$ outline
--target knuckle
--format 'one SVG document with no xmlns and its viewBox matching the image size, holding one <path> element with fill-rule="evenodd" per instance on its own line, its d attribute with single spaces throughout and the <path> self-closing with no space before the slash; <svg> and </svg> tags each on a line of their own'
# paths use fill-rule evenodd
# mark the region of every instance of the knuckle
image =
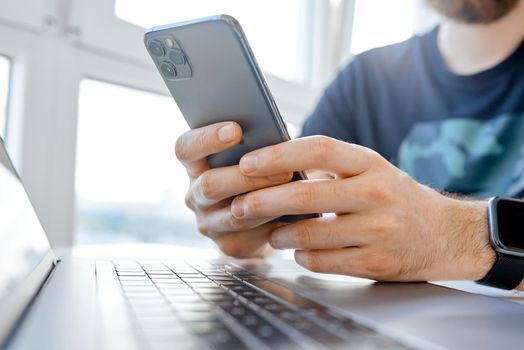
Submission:
<svg viewBox="0 0 524 350">
<path fill-rule="evenodd" d="M 207 134 L 209 134 L 203 129 L 197 134 L 195 142 L 199 149 L 206 149 L 209 141 L 208 138 Z"/>
<path fill-rule="evenodd" d="M 196 178 L 206 171 L 207 167 L 207 162 L 198 162 L 186 165 L 186 170 L 191 180 L 192 179 Z"/>
<path fill-rule="evenodd" d="M 314 141 L 313 150 L 313 156 L 319 159 L 323 159 L 328 154 L 332 152 L 334 145 L 333 139 L 330 138 L 325 136 L 315 136 Z"/>
<path fill-rule="evenodd" d="M 258 195 L 254 194 L 249 194 L 245 196 L 244 200 L 244 204 L 249 214 L 254 215 L 260 214 L 263 208 L 263 204 L 261 199 Z"/>
<path fill-rule="evenodd" d="M 318 256 L 315 252 L 308 251 L 303 253 L 303 266 L 307 268 L 309 270 L 315 272 L 322 272 L 322 268 L 320 260 Z"/>
<path fill-rule="evenodd" d="M 385 160 L 382 155 L 381 155 L 377 152 L 376 151 L 369 148 L 365 148 L 364 150 L 367 154 L 366 156 L 370 161 L 371 165 L 374 167 L 382 167 L 391 164 Z"/>
<path fill-rule="evenodd" d="M 209 226 L 204 222 L 198 222 L 197 226 L 198 230 L 201 234 L 205 236 L 209 236 L 211 234 Z"/>
<path fill-rule="evenodd" d="M 221 223 L 222 227 L 225 227 L 233 230 L 237 230 L 243 227 L 244 221 L 235 217 L 231 214 L 227 216 L 226 216 L 221 219 Z"/>
<path fill-rule="evenodd" d="M 268 163 L 273 164 L 278 164 L 282 163 L 284 156 L 283 150 L 279 147 L 278 146 L 276 147 L 271 147 L 267 149 L 260 153 L 262 157 L 267 159 Z"/>
<path fill-rule="evenodd" d="M 391 190 L 384 180 L 380 179 L 374 179 L 376 180 L 369 182 L 373 184 L 369 186 L 368 185 L 365 191 L 368 199 L 374 202 L 381 202 L 390 200 L 392 196 Z"/>
<path fill-rule="evenodd" d="M 370 273 L 375 276 L 382 276 L 388 268 L 389 264 L 389 260 L 384 254 L 375 253 L 366 255 L 365 262 L 366 270 Z"/>
<path fill-rule="evenodd" d="M 308 207 L 312 202 L 314 199 L 314 195 L 310 187 L 305 184 L 307 183 L 298 183 L 293 190 L 292 196 L 293 196 L 296 207 L 296 209 L 304 209 Z"/>
<path fill-rule="evenodd" d="M 186 148 L 184 139 L 184 135 L 182 135 L 182 136 L 178 138 L 175 144 L 175 154 L 178 160 L 182 161 L 186 159 L 187 155 L 186 154 Z"/>
<path fill-rule="evenodd" d="M 188 191 L 186 194 L 184 199 L 186 207 L 187 207 L 192 210 L 196 209 L 195 208 L 191 191 Z"/>
<path fill-rule="evenodd" d="M 391 234 L 392 227 L 393 223 L 391 223 L 389 219 L 381 218 L 377 220 L 374 220 L 371 227 L 373 235 L 380 241 L 384 241 L 384 240 L 388 239 Z"/>
<path fill-rule="evenodd" d="M 241 186 L 245 189 L 255 189 L 258 187 L 257 184 L 257 180 L 256 178 L 242 175 L 240 176 L 240 180 Z"/>
<path fill-rule="evenodd" d="M 210 172 L 206 172 L 202 174 L 201 174 L 199 178 L 198 179 L 198 185 L 199 191 L 203 198 L 206 199 L 213 199 L 215 194 L 216 189 L 216 185 L 215 180 L 211 173 Z"/>
<path fill-rule="evenodd" d="M 309 247 L 312 243 L 312 237 L 311 232 L 308 226 L 308 225 L 300 223 L 296 227 L 293 233 L 293 238 L 295 245 L 299 248 L 305 248 Z"/>
</svg>

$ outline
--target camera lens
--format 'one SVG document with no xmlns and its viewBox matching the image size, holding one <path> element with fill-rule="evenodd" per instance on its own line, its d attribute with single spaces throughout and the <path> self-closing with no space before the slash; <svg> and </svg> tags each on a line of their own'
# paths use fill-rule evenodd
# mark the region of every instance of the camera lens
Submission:
<svg viewBox="0 0 524 350">
<path fill-rule="evenodd" d="M 148 45 L 151 53 L 156 56 L 164 56 L 165 52 L 163 45 L 159 41 L 155 40 L 151 40 Z"/>
<path fill-rule="evenodd" d="M 176 65 L 184 65 L 186 62 L 186 58 L 184 54 L 181 50 L 177 49 L 174 49 L 170 51 L 169 56 L 170 60 Z"/>
<path fill-rule="evenodd" d="M 176 77 L 177 73 L 176 69 L 173 64 L 172 64 L 168 62 L 164 62 L 160 65 L 160 69 L 162 73 L 166 78 L 171 79 Z"/>
</svg>

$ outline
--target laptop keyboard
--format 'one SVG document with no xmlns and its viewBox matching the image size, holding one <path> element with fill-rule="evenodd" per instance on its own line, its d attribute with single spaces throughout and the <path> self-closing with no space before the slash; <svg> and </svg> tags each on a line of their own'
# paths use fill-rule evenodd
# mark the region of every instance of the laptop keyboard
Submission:
<svg viewBox="0 0 524 350">
<path fill-rule="evenodd" d="M 231 264 L 198 263 L 147 261 L 113 261 L 114 269 L 128 305 L 139 342 L 144 349 L 266 349 L 270 348 L 301 349 L 337 348 L 352 349 L 407 349 L 403 345 L 345 317 L 335 314 L 319 304 L 297 294 L 284 286 L 257 276 L 238 266 Z"/>
</svg>

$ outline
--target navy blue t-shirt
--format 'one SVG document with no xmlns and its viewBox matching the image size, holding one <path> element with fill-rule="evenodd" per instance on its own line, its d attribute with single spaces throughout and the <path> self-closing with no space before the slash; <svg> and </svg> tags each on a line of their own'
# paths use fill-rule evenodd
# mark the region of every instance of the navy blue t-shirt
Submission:
<svg viewBox="0 0 524 350">
<path fill-rule="evenodd" d="M 466 76 L 454 75 L 447 67 L 437 47 L 438 27 L 425 35 L 413 37 L 405 42 L 369 51 L 358 56 L 343 69 L 327 89 L 313 113 L 305 122 L 301 136 L 324 135 L 372 148 L 420 182 L 440 190 L 466 194 L 482 198 L 498 195 L 520 197 L 524 195 L 524 42 L 504 61 L 492 68 L 477 74 Z"/>
</svg>

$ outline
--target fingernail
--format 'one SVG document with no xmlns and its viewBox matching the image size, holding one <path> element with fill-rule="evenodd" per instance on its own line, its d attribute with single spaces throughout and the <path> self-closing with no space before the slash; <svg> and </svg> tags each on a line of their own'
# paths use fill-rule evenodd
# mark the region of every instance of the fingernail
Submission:
<svg viewBox="0 0 524 350">
<path fill-rule="evenodd" d="M 234 217 L 239 218 L 245 217 L 243 216 L 245 215 L 244 208 L 244 203 L 242 199 L 238 199 L 234 201 L 231 206 L 231 211 Z"/>
<path fill-rule="evenodd" d="M 220 141 L 224 143 L 228 143 L 234 140 L 235 136 L 235 130 L 233 124 L 229 123 L 218 130 L 218 137 Z"/>
<path fill-rule="evenodd" d="M 258 166 L 258 161 L 257 156 L 253 155 L 249 155 L 243 157 L 240 162 L 240 167 L 241 171 L 245 173 L 248 173 L 252 172 L 256 170 Z"/>
<path fill-rule="evenodd" d="M 290 175 L 288 174 L 279 174 L 277 175 L 272 175 L 267 177 L 268 179 L 269 180 L 275 182 L 280 182 L 286 180 L 290 178 Z"/>
</svg>

